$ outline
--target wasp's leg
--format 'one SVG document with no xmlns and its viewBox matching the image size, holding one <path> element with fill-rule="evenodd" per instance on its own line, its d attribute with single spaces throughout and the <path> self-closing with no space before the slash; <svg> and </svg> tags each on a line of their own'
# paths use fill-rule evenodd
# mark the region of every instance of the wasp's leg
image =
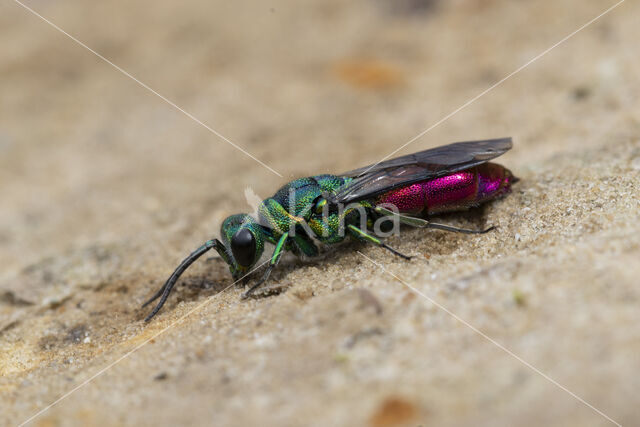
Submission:
<svg viewBox="0 0 640 427">
<path fill-rule="evenodd" d="M 377 245 L 390 251 L 396 255 L 408 260 L 412 258 L 412 257 L 404 254 L 394 249 L 375 237 L 370 235 L 364 231 L 350 224 L 346 226 L 351 234 L 360 240 L 371 242 Z"/>
<path fill-rule="evenodd" d="M 193 252 L 186 258 L 182 262 L 176 269 L 162 287 L 147 301 L 141 306 L 144 307 L 161 297 L 160 301 L 152 311 L 145 319 L 145 321 L 151 320 L 164 304 L 166 301 L 174 285 L 185 270 L 195 261 L 205 253 L 211 249 L 215 249 L 224 260 L 228 263 L 230 263 L 230 258 L 223 244 L 218 239 L 214 239 L 208 241 Z"/>
<path fill-rule="evenodd" d="M 307 257 L 314 257 L 318 255 L 318 248 L 314 242 L 308 237 L 301 233 L 299 233 L 294 236 L 291 236 L 291 250 L 298 255 L 302 254 Z"/>
<path fill-rule="evenodd" d="M 246 299 L 259 287 L 269 278 L 271 272 L 278 263 L 285 249 L 285 244 L 289 238 L 288 234 L 283 234 L 280 238 L 277 243 L 273 254 L 270 262 L 262 278 L 248 290 L 242 295 L 242 299 Z"/>
<path fill-rule="evenodd" d="M 437 223 L 433 223 L 427 220 L 420 218 L 407 216 L 382 208 L 378 207 L 374 210 L 379 214 L 391 216 L 396 216 L 402 224 L 403 224 L 419 228 L 429 228 L 461 233 L 468 234 L 484 234 L 496 228 L 495 225 L 483 230 L 475 230 L 465 229 Z"/>
<path fill-rule="evenodd" d="M 496 226 L 491 226 L 486 229 L 480 230 L 476 230 L 466 229 L 450 226 L 443 224 L 433 223 L 429 223 L 428 228 L 437 229 L 441 230 L 454 232 L 466 234 L 483 234 L 493 230 L 497 228 Z"/>
</svg>

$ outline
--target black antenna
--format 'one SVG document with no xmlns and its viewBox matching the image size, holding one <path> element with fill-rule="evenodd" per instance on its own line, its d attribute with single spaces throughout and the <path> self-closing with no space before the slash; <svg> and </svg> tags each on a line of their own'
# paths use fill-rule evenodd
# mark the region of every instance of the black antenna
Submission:
<svg viewBox="0 0 640 427">
<path fill-rule="evenodd" d="M 216 240 L 209 240 L 204 244 L 193 252 L 186 258 L 181 263 L 175 270 L 163 286 L 147 301 L 141 306 L 144 307 L 156 300 L 157 298 L 161 297 L 160 302 L 155 307 L 149 315 L 145 318 L 145 322 L 150 321 L 164 305 L 173 287 L 179 278 L 188 267 L 205 253 L 214 247 L 221 246 L 220 242 Z"/>
</svg>

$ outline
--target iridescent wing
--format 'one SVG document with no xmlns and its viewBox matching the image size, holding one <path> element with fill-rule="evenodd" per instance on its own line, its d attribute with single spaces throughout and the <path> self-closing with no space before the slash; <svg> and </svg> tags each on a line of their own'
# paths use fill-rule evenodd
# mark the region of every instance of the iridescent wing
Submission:
<svg viewBox="0 0 640 427">
<path fill-rule="evenodd" d="M 344 173 L 339 176 L 354 178 L 351 182 L 338 190 L 331 198 L 334 203 L 350 203 L 372 198 L 391 190 L 407 186 L 417 182 L 435 178 L 472 167 L 486 162 L 503 154 L 512 147 L 512 138 L 502 138 L 487 140 L 462 142 L 454 143 L 391 159 L 372 165 Z"/>
</svg>

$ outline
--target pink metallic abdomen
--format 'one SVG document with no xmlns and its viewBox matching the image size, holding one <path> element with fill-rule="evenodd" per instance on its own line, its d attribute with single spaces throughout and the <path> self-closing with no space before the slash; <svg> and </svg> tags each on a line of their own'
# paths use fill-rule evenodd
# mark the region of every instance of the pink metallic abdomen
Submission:
<svg viewBox="0 0 640 427">
<path fill-rule="evenodd" d="M 402 188 L 393 190 L 378 197 L 376 204 L 393 204 L 402 213 L 416 214 L 425 213 L 429 215 L 466 209 L 497 197 L 509 191 L 514 178 L 509 170 L 497 164 L 491 163 L 486 163 L 481 165 L 438 178 L 421 182 Z"/>
</svg>

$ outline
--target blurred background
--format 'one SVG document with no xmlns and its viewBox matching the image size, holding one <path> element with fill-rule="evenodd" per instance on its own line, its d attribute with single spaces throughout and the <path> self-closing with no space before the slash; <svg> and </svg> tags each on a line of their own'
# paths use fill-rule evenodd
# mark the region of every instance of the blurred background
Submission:
<svg viewBox="0 0 640 427">
<path fill-rule="evenodd" d="M 499 160 L 524 179 L 514 195 L 478 213 L 449 218 L 463 225 L 498 223 L 502 232 L 483 241 L 436 233 L 436 240 L 414 231 L 395 245 L 432 256 L 414 267 L 366 249 L 414 280 L 430 279 L 428 288 L 524 354 L 531 362 L 622 424 L 637 422 L 638 351 L 637 311 L 627 304 L 638 301 L 638 205 L 640 64 L 637 2 L 627 1 L 471 103 L 467 103 L 615 4 L 611 0 L 523 1 L 490 0 L 222 1 L 106 1 L 100 2 L 25 0 L 27 6 L 140 81 L 136 82 L 14 1 L 0 3 L 0 309 L 0 407 L 9 421 L 18 424 L 230 283 L 227 268 L 215 262 L 200 263 L 185 279 L 178 296 L 155 325 L 143 326 L 138 305 L 159 286 L 183 256 L 217 232 L 226 215 L 249 210 L 244 193 L 247 186 L 264 198 L 293 177 L 340 172 L 376 162 L 429 128 L 397 155 L 456 141 L 512 136 L 516 147 Z M 276 280 L 295 289 L 280 296 L 241 304 L 235 288 L 121 365 L 35 420 L 48 425 L 253 424 L 271 421 L 273 425 L 504 425 L 519 424 L 602 425 L 610 422 L 430 306 L 359 258 L 354 247 L 313 264 L 290 261 Z M 469 280 L 482 270 L 478 295 L 437 294 L 446 280 Z M 385 308 L 381 317 L 362 305 L 361 287 L 372 290 Z M 266 164 L 266 168 L 201 125 L 205 124 Z M 537 302 L 521 305 L 516 295 L 529 295 Z"/>
</svg>

